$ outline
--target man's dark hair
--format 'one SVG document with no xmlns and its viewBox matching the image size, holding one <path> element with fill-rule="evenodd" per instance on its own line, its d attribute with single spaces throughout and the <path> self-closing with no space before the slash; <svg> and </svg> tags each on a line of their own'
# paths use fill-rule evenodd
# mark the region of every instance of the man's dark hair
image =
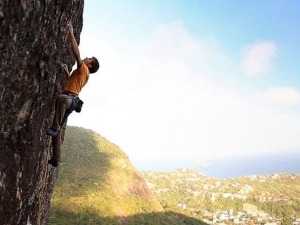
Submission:
<svg viewBox="0 0 300 225">
<path fill-rule="evenodd" d="M 92 58 L 91 65 L 93 66 L 89 68 L 90 73 L 94 73 L 97 72 L 100 66 L 99 62 L 98 62 L 97 58 L 93 57 Z"/>
</svg>

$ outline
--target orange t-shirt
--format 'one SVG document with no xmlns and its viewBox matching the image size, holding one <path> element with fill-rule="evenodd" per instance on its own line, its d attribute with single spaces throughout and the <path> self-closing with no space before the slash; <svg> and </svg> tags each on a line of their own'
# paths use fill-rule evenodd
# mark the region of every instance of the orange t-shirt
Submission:
<svg viewBox="0 0 300 225">
<path fill-rule="evenodd" d="M 72 92 L 76 94 L 78 94 L 85 85 L 87 83 L 89 76 L 89 70 L 85 63 L 82 63 L 82 65 L 80 67 L 73 71 L 66 84 L 63 91 L 66 92 Z"/>
</svg>

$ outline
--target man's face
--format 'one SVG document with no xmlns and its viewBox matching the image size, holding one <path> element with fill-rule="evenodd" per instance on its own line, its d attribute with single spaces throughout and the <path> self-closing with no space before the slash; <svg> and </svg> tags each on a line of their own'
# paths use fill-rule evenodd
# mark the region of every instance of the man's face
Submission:
<svg viewBox="0 0 300 225">
<path fill-rule="evenodd" d="M 88 57 L 83 60 L 83 61 L 86 65 L 90 65 L 93 60 L 92 58 L 88 58 Z"/>
</svg>

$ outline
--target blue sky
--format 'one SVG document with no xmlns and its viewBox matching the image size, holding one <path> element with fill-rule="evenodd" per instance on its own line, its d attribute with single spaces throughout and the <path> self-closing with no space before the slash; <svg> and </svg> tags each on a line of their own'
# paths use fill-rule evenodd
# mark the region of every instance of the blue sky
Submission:
<svg viewBox="0 0 300 225">
<path fill-rule="evenodd" d="M 69 124 L 92 129 L 121 147 L 135 164 L 172 160 L 189 160 L 207 163 L 212 159 L 271 154 L 300 152 L 300 89 L 298 60 L 300 56 L 300 45 L 298 41 L 300 24 L 297 14 L 300 9 L 300 2 L 291 0 L 253 0 L 183 1 L 179 0 L 147 1 L 90 1 L 85 1 L 83 29 L 81 35 L 80 50 L 83 57 L 93 55 L 100 59 L 101 67 L 98 73 L 92 74 L 89 82 L 80 95 L 85 102 L 83 112 L 70 117 Z"/>
</svg>

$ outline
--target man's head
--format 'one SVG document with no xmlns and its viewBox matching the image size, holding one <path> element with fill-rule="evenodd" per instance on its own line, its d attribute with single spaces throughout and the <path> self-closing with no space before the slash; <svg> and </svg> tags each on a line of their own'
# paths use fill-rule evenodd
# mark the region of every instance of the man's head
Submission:
<svg viewBox="0 0 300 225">
<path fill-rule="evenodd" d="M 89 70 L 90 73 L 94 73 L 97 72 L 100 66 L 99 62 L 98 62 L 97 58 L 94 57 L 90 58 L 86 58 L 82 61 L 88 66 Z"/>
</svg>

